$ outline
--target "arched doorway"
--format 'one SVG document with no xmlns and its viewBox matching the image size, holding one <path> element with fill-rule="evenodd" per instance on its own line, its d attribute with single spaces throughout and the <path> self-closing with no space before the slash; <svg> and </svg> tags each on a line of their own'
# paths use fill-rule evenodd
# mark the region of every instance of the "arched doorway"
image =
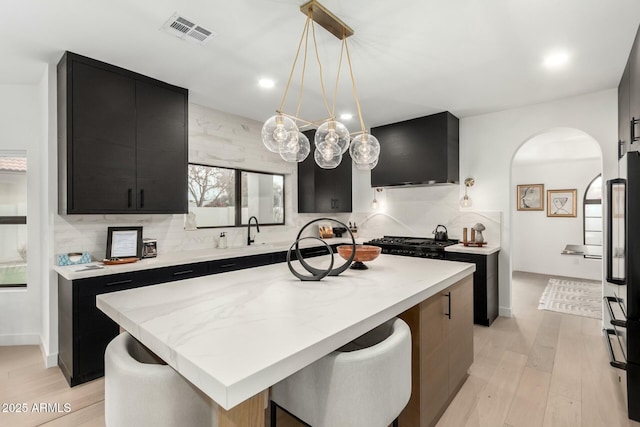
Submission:
<svg viewBox="0 0 640 427">
<path fill-rule="evenodd" d="M 510 217 L 511 275 L 513 288 L 517 271 L 533 275 L 555 276 L 598 281 L 602 281 L 602 261 L 601 254 L 603 220 L 593 194 L 599 194 L 594 187 L 603 180 L 596 180 L 596 176 L 602 176 L 602 151 L 597 141 L 585 132 L 574 128 L 553 128 L 536 134 L 525 140 L 514 154 L 511 163 L 511 200 Z M 563 250 L 569 245 L 583 246 L 587 243 L 597 256 L 586 256 L 582 254 L 562 254 Z M 517 311 L 517 304 L 512 300 L 512 308 Z M 588 189 L 590 199 L 584 199 Z"/>
</svg>

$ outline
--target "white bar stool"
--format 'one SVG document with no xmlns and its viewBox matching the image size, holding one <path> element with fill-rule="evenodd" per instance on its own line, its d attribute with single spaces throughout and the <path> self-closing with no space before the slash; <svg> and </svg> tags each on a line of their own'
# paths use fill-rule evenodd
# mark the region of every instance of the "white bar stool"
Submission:
<svg viewBox="0 0 640 427">
<path fill-rule="evenodd" d="M 105 351 L 105 422 L 107 427 L 217 427 L 217 417 L 211 415 L 217 413 L 217 405 L 207 396 L 185 379 L 172 368 L 161 361 L 127 332 L 123 332 L 110 342 Z"/>
<path fill-rule="evenodd" d="M 396 318 L 388 321 L 362 336 L 290 376 L 272 387 L 271 404 L 271 427 L 276 427 L 276 407 L 280 407 L 303 422 L 314 427 L 376 427 L 397 426 L 397 418 L 409 400 L 411 392 L 411 334 L 408 325 L 400 319 Z"/>
</svg>

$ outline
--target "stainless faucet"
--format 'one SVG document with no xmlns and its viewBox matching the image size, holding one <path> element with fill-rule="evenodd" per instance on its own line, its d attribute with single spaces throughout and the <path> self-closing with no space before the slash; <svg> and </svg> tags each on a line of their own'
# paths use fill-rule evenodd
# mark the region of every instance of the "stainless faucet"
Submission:
<svg viewBox="0 0 640 427">
<path fill-rule="evenodd" d="M 254 242 L 254 239 L 251 239 L 251 220 L 254 219 L 255 221 L 256 228 L 257 232 L 260 232 L 258 220 L 255 216 L 251 216 L 248 221 L 248 228 L 247 245 L 252 245 L 250 244 Z"/>
</svg>

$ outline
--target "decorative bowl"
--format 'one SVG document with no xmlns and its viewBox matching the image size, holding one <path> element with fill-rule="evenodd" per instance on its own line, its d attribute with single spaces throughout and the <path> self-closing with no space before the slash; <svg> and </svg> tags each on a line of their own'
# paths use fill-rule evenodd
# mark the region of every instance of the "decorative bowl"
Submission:
<svg viewBox="0 0 640 427">
<path fill-rule="evenodd" d="M 377 246 L 365 245 L 356 245 L 356 253 L 354 258 L 354 262 L 350 268 L 355 269 L 369 269 L 364 263 L 366 261 L 371 261 L 377 258 L 381 252 L 381 248 Z M 337 250 L 340 256 L 344 259 L 349 259 L 353 250 L 352 245 L 342 245 L 337 247 Z"/>
</svg>

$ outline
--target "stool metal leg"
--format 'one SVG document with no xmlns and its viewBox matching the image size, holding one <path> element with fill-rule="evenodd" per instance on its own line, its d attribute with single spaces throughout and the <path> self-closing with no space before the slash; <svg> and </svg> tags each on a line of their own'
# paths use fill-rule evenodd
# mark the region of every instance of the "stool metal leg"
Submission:
<svg viewBox="0 0 640 427">
<path fill-rule="evenodd" d="M 396 418 L 393 422 L 393 427 L 399 427 L 398 420 L 398 418 Z"/>
</svg>

